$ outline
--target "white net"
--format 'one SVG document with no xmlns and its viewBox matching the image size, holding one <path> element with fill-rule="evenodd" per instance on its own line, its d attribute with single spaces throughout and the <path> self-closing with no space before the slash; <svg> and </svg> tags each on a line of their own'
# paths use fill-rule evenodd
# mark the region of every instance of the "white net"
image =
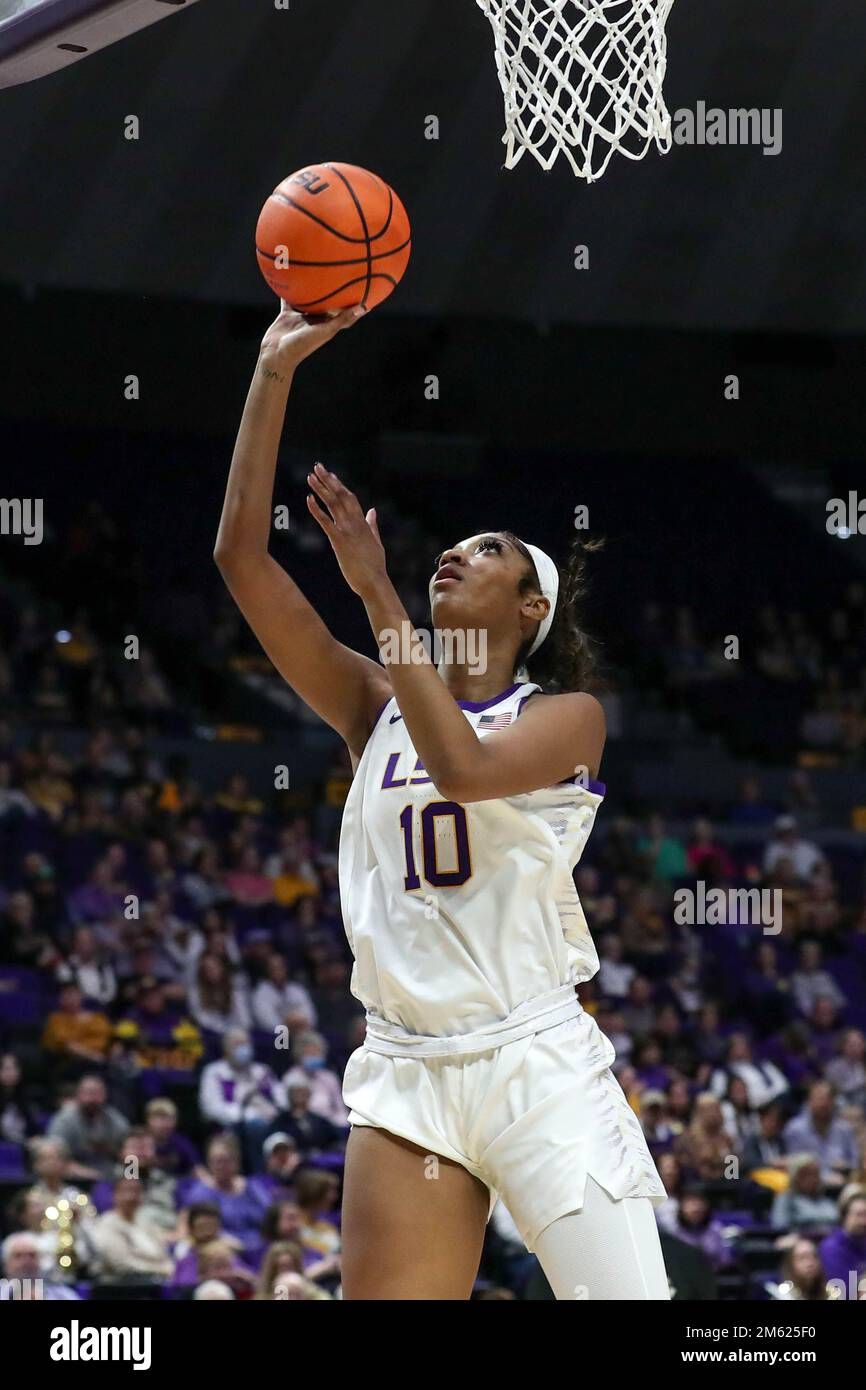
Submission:
<svg viewBox="0 0 866 1390">
<path fill-rule="evenodd" d="M 591 182 L 601 177 L 615 151 L 635 160 L 643 158 L 653 140 L 663 154 L 671 148 L 671 122 L 662 94 L 667 59 L 665 27 L 674 0 L 476 0 L 494 28 L 497 69 L 505 100 L 506 168 L 513 168 L 527 150 L 548 170 L 561 152 L 578 176 Z"/>
</svg>

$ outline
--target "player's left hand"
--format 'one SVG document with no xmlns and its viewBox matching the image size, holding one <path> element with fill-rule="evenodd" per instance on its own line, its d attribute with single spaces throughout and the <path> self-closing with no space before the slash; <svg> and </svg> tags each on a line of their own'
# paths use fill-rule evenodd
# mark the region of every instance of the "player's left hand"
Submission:
<svg viewBox="0 0 866 1390">
<path fill-rule="evenodd" d="M 384 548 L 379 535 L 375 509 L 370 509 L 365 516 L 355 494 L 343 485 L 336 475 L 317 462 L 313 472 L 307 475 L 307 482 L 321 505 L 308 495 L 306 507 L 329 539 L 345 579 L 351 589 L 362 599 L 387 577 Z"/>
</svg>

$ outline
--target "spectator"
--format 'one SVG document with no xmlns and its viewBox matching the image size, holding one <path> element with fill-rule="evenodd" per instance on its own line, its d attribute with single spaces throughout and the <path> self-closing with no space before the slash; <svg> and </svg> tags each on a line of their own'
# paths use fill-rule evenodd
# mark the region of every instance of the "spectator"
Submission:
<svg viewBox="0 0 866 1390">
<path fill-rule="evenodd" d="M 225 959 L 208 949 L 200 955 L 189 993 L 190 1010 L 197 1024 L 205 1031 L 222 1036 L 232 1029 L 249 1029 L 251 1019 L 245 990 L 239 979 L 234 975 Z"/>
<path fill-rule="evenodd" d="M 733 1074 L 728 1077 L 727 1086 L 721 1104 L 726 1131 L 734 1137 L 737 1152 L 742 1153 L 753 1128 L 754 1122 L 754 1115 L 749 1103 L 749 1096 L 746 1084 L 742 1077 Z"/>
<path fill-rule="evenodd" d="M 692 1120 L 688 1128 L 675 1143 L 674 1150 L 686 1169 L 695 1177 L 704 1180 L 719 1180 L 729 1175 L 730 1165 L 737 1152 L 734 1137 L 725 1129 L 723 1112 L 719 1100 L 712 1093 L 706 1092 L 696 1098 Z"/>
<path fill-rule="evenodd" d="M 160 1283 L 172 1275 L 173 1263 L 167 1252 L 164 1233 L 143 1215 L 141 1209 L 143 1194 L 141 1181 L 125 1177 L 114 1183 L 114 1208 L 98 1218 L 94 1224 L 93 1240 L 103 1278 L 111 1282 Z"/>
<path fill-rule="evenodd" d="M 200 910 L 217 906 L 231 899 L 231 893 L 224 883 L 217 849 L 211 845 L 204 845 L 196 855 L 192 871 L 183 876 L 182 885 L 183 891 L 194 908 Z"/>
<path fill-rule="evenodd" d="M 688 867 L 695 877 L 704 880 L 709 884 L 734 877 L 736 870 L 734 863 L 722 845 L 716 840 L 711 822 L 705 818 L 697 818 L 693 827 L 691 843 L 687 852 Z"/>
<path fill-rule="evenodd" d="M 215 1202 L 197 1201 L 188 1206 L 183 1213 L 187 1234 L 177 1241 L 173 1249 L 174 1269 L 171 1280 L 171 1287 L 195 1286 L 200 1276 L 199 1253 L 201 1249 L 217 1239 L 228 1241 L 236 1251 L 242 1249 L 242 1242 L 222 1231 L 220 1208 Z"/>
<path fill-rule="evenodd" d="M 255 1275 L 243 1262 L 233 1242 L 223 1238 L 217 1238 L 200 1247 L 197 1252 L 198 1268 L 198 1278 L 202 1281 L 219 1281 L 228 1286 L 236 1297 L 246 1298 L 250 1296 L 255 1285 Z"/>
<path fill-rule="evenodd" d="M 172 1236 L 176 1233 L 177 1213 L 175 1197 L 176 1179 L 162 1170 L 156 1162 L 155 1143 L 147 1129 L 135 1127 L 128 1131 L 118 1150 L 115 1177 L 135 1177 L 141 1184 L 140 1218 Z M 107 1210 L 112 1204 L 114 1193 L 114 1179 L 95 1184 L 91 1191 L 91 1199 L 100 1211 Z"/>
<path fill-rule="evenodd" d="M 117 980 L 113 967 L 100 950 L 95 932 L 85 925 L 76 929 L 73 940 L 73 949 L 69 956 L 57 966 L 56 977 L 58 982 L 76 984 L 82 995 L 94 1004 L 104 1007 L 111 1005 L 117 994 Z"/>
<path fill-rule="evenodd" d="M 173 1101 L 166 1098 L 158 1098 L 149 1102 L 145 1110 L 146 1128 L 154 1140 L 156 1165 L 166 1173 L 177 1178 L 187 1177 L 198 1163 L 198 1154 L 195 1147 L 189 1139 L 177 1132 L 177 1108 Z"/>
<path fill-rule="evenodd" d="M 862 1280 L 866 1274 L 866 1189 L 854 1188 L 840 1204 L 840 1225 L 822 1241 L 819 1251 L 828 1279 L 839 1281 L 845 1291 L 844 1297 L 856 1297 Z"/>
<path fill-rule="evenodd" d="M 48 1196 L 57 1199 L 64 1197 L 74 1201 L 82 1190 L 74 1185 L 67 1184 L 64 1177 L 68 1164 L 69 1156 L 65 1144 L 60 1140 L 39 1135 L 29 1143 L 29 1157 L 35 1185 L 40 1187 Z"/>
<path fill-rule="evenodd" d="M 99 1076 L 85 1075 L 78 1083 L 74 1101 L 55 1114 L 48 1127 L 48 1136 L 62 1141 L 70 1157 L 65 1176 L 92 1179 L 111 1176 L 114 1161 L 118 1146 L 131 1127 L 124 1116 L 107 1104 L 107 1094 L 105 1084 Z"/>
<path fill-rule="evenodd" d="M 825 1070 L 825 1077 L 843 1101 L 866 1110 L 866 1036 L 860 1029 L 852 1028 L 845 1031 L 839 1044 L 839 1055 L 829 1062 Z"/>
<path fill-rule="evenodd" d="M 45 1280 L 40 1273 L 40 1250 L 37 1242 L 29 1231 L 17 1231 L 7 1236 L 2 1245 L 2 1264 L 4 1281 L 0 1288 L 0 1300 L 47 1301 L 77 1300 L 80 1296 L 74 1290 L 57 1281 Z"/>
<path fill-rule="evenodd" d="M 807 1152 L 820 1161 L 822 1182 L 829 1188 L 840 1188 L 859 1161 L 855 1134 L 850 1124 L 835 1114 L 835 1098 L 833 1088 L 825 1081 L 818 1081 L 811 1086 L 806 1105 L 799 1115 L 790 1120 L 784 1129 L 784 1141 L 787 1153 Z"/>
<path fill-rule="evenodd" d="M 823 1301 L 828 1300 L 827 1277 L 814 1242 L 800 1237 L 786 1253 L 782 1262 L 781 1281 L 778 1285 L 770 1284 L 766 1286 L 772 1297 L 780 1301 Z"/>
<path fill-rule="evenodd" d="M 111 864 L 106 858 L 95 864 L 86 882 L 74 890 L 68 897 L 68 907 L 71 918 L 77 923 L 97 922 L 111 918 L 123 909 L 123 886 L 115 877 Z"/>
<path fill-rule="evenodd" d="M 824 863 L 824 856 L 816 845 L 800 837 L 795 817 L 786 814 L 777 818 L 774 827 L 774 833 L 765 851 L 763 865 L 765 874 L 772 875 L 782 860 L 787 860 L 791 865 L 796 878 L 802 883 L 808 882 L 816 868 Z"/>
<path fill-rule="evenodd" d="M 23 1081 L 20 1063 L 14 1053 L 8 1052 L 0 1055 L 0 1141 L 21 1145 L 42 1128 L 32 1090 Z"/>
<path fill-rule="evenodd" d="M 301 1234 L 305 1246 L 317 1250 L 323 1255 L 332 1255 L 340 1251 L 340 1237 L 334 1222 L 327 1217 L 334 1212 L 339 1194 L 339 1181 L 333 1174 L 312 1169 L 304 1169 L 298 1175 L 296 1185 L 297 1204 L 302 1214 Z"/>
<path fill-rule="evenodd" d="M 789 1162 L 790 1183 L 788 1189 L 776 1195 L 771 1214 L 771 1224 L 779 1230 L 799 1232 L 805 1230 L 814 1231 L 832 1226 L 837 1216 L 837 1205 L 833 1198 L 822 1194 L 820 1164 L 809 1154 L 792 1155 Z"/>
<path fill-rule="evenodd" d="M 655 1023 L 655 1010 L 653 1006 L 653 987 L 650 981 L 639 974 L 632 981 L 629 989 L 627 1001 L 623 1005 L 621 1011 L 626 1026 L 631 1033 L 640 1036 L 650 1033 Z"/>
<path fill-rule="evenodd" d="M 311 1111 L 311 1083 L 305 1075 L 294 1081 L 288 1080 L 288 1108 L 280 1120 L 286 1134 L 293 1140 L 299 1151 L 305 1158 L 313 1154 L 333 1150 L 345 1140 L 346 1128 L 335 1124 L 323 1115 Z"/>
<path fill-rule="evenodd" d="M 756 947 L 754 965 L 746 972 L 744 986 L 749 999 L 751 1014 L 755 1017 L 760 1035 L 764 1036 L 783 1027 L 791 1016 L 793 1009 L 789 979 L 785 977 L 780 967 L 777 949 L 773 943 L 761 940 Z"/>
<path fill-rule="evenodd" d="M 123 1029 L 133 1042 L 135 1059 L 138 1066 L 144 1069 L 170 1070 L 180 1072 L 192 1072 L 204 1051 L 201 1033 L 189 1019 L 180 1015 L 177 1008 L 167 996 L 167 987 L 153 976 L 144 976 L 138 982 L 135 1005 L 121 1022 Z"/>
<path fill-rule="evenodd" d="M 733 1262 L 733 1252 L 731 1239 L 722 1221 L 713 1216 L 708 1198 L 698 1187 L 686 1188 L 681 1197 L 676 1221 L 670 1229 L 670 1233 L 678 1239 L 701 1250 L 716 1271 Z"/>
<path fill-rule="evenodd" d="M 683 1131 L 682 1125 L 668 1116 L 666 1112 L 667 1102 L 664 1091 L 648 1089 L 640 1095 L 640 1120 L 651 1152 L 656 1159 L 662 1152 L 669 1151 Z"/>
<path fill-rule="evenodd" d="M 828 999 L 838 1008 L 843 1007 L 846 1002 L 845 996 L 831 975 L 823 967 L 823 955 L 820 943 L 813 941 L 806 941 L 801 944 L 799 955 L 799 967 L 792 977 L 791 984 L 793 996 L 798 1007 L 804 1015 L 811 1016 L 819 1000 Z"/>
<path fill-rule="evenodd" d="M 288 1273 L 303 1275 L 303 1258 L 301 1246 L 295 1242 L 284 1240 L 272 1242 L 266 1251 L 259 1276 L 255 1297 L 260 1300 L 272 1300 L 274 1296 L 274 1286 L 278 1276 Z"/>
<path fill-rule="evenodd" d="M 782 1136 L 783 1124 L 783 1111 L 778 1103 L 772 1102 L 761 1108 L 758 1118 L 758 1127 L 751 1131 L 745 1142 L 743 1152 L 743 1166 L 749 1176 L 755 1177 L 753 1170 L 776 1170 L 779 1175 L 786 1173 L 788 1160 Z"/>
<path fill-rule="evenodd" d="M 287 961 L 279 953 L 273 952 L 267 959 L 266 977 L 257 984 L 252 997 L 252 1011 L 256 1028 L 274 1035 L 281 1025 L 293 1030 L 313 1030 L 317 1024 L 315 1010 L 307 990 L 300 984 L 290 981 Z"/>
<path fill-rule="evenodd" d="M 254 847 L 248 844 L 237 855 L 236 867 L 224 875 L 224 883 L 233 900 L 241 906 L 252 908 L 261 906 L 273 900 L 274 887 L 272 881 L 262 872 L 259 853 Z"/>
<path fill-rule="evenodd" d="M 32 893 L 23 891 L 11 893 L 4 909 L 0 945 L 4 962 L 13 966 L 34 969 L 52 969 L 59 959 L 59 953 L 50 935 L 38 922 Z"/>
<path fill-rule="evenodd" d="M 677 837 L 667 834 L 663 817 L 654 813 L 648 818 L 646 834 L 638 838 L 637 847 L 648 867 L 652 877 L 657 881 L 668 882 L 685 877 L 688 871 L 688 863 L 684 846 Z"/>
<path fill-rule="evenodd" d="M 111 1024 L 105 1013 L 87 1010 L 83 1007 L 82 994 L 77 982 L 61 986 L 58 1009 L 48 1015 L 41 1044 L 45 1050 L 55 1055 L 74 1070 L 76 1066 L 99 1064 L 105 1062 L 112 1034 Z"/>
<path fill-rule="evenodd" d="M 200 1081 L 199 1102 L 201 1113 L 209 1121 L 224 1128 L 232 1127 L 243 1141 L 249 1141 L 257 1159 L 261 1143 L 271 1124 L 286 1107 L 287 1097 L 283 1086 L 270 1067 L 255 1061 L 249 1034 L 237 1028 L 226 1033 L 223 1042 L 224 1057 L 205 1066 Z"/>
<path fill-rule="evenodd" d="M 605 996 L 612 999 L 623 999 L 627 997 L 631 985 L 637 972 L 634 966 L 625 961 L 624 943 L 618 933 L 608 932 L 602 938 L 600 944 L 600 968 L 598 978 L 600 989 Z"/>
<path fill-rule="evenodd" d="M 337 1126 L 344 1127 L 348 1122 L 348 1112 L 342 1100 L 342 1087 L 337 1075 L 326 1067 L 327 1049 L 325 1041 L 320 1034 L 310 1031 L 299 1036 L 295 1049 L 296 1064 L 285 1076 L 284 1085 L 289 1088 L 305 1081 L 310 1087 L 309 1109 L 313 1113 L 321 1116 Z"/>
<path fill-rule="evenodd" d="M 755 1061 L 748 1037 L 742 1031 L 731 1035 L 727 1048 L 726 1066 L 713 1074 L 710 1087 L 713 1093 L 720 1097 L 726 1094 L 731 1078 L 739 1078 L 745 1085 L 749 1107 L 759 1109 L 782 1096 L 790 1089 L 788 1081 L 779 1068 L 771 1061 Z"/>
<path fill-rule="evenodd" d="M 288 1134 L 278 1131 L 266 1137 L 262 1149 L 265 1170 L 250 1179 L 251 1190 L 261 1202 L 262 1207 L 266 1208 L 276 1201 L 289 1198 L 291 1185 L 301 1161 L 301 1155 L 293 1138 Z"/>
<path fill-rule="evenodd" d="M 301 850 L 296 844 L 286 839 L 279 855 L 270 861 L 266 870 L 271 876 L 272 890 L 273 897 L 280 906 L 289 908 L 295 906 L 304 896 L 317 896 L 319 889 L 315 875 L 308 860 L 304 860 Z"/>
<path fill-rule="evenodd" d="M 240 1151 L 236 1138 L 229 1133 L 213 1137 L 207 1147 L 206 1166 L 187 1190 L 185 1196 L 187 1204 L 207 1202 L 216 1204 L 220 1212 L 222 1223 L 227 1233 L 237 1237 L 247 1249 L 257 1248 L 263 1211 L 261 1200 L 241 1172 Z"/>
</svg>

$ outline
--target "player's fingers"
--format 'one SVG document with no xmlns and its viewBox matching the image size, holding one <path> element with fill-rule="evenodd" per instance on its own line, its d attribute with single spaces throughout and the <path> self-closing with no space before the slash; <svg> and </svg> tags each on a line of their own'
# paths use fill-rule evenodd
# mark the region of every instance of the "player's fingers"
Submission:
<svg viewBox="0 0 866 1390">
<path fill-rule="evenodd" d="M 338 332 L 350 327 L 366 314 L 368 311 L 367 307 L 363 305 L 357 305 L 338 314 L 334 321 L 335 327 L 335 331 Z"/>
<path fill-rule="evenodd" d="M 344 485 L 336 474 L 319 463 L 316 467 L 317 474 L 335 496 L 346 499 L 357 500 L 351 490 Z"/>
<path fill-rule="evenodd" d="M 328 504 L 335 516 L 339 513 L 345 520 L 353 514 L 361 515 L 361 509 L 354 494 L 341 483 L 337 475 L 326 469 L 322 464 L 318 462 L 315 466 L 314 472 L 324 491 Z"/>
<path fill-rule="evenodd" d="M 325 469 L 322 465 L 318 465 L 330 490 L 331 504 L 339 513 L 344 522 L 350 520 L 360 523 L 363 519 L 363 513 L 356 495 L 340 481 L 337 475 Z"/>
<path fill-rule="evenodd" d="M 323 479 L 322 480 L 315 471 L 307 475 L 307 484 L 316 495 L 330 508 L 334 500 L 334 494 Z"/>
<path fill-rule="evenodd" d="M 330 535 L 330 531 L 335 527 L 332 519 L 329 515 L 315 500 L 309 493 L 306 498 L 306 502 L 308 510 L 318 523 L 325 533 Z"/>
<path fill-rule="evenodd" d="M 366 519 L 367 523 L 377 540 L 381 545 L 381 539 L 379 531 L 376 511 L 374 507 L 368 511 L 366 515 Z"/>
</svg>

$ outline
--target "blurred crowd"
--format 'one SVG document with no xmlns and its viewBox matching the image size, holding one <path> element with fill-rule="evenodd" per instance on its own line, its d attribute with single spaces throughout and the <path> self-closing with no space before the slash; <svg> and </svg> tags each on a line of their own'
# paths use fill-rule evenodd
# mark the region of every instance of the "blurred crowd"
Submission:
<svg viewBox="0 0 866 1390">
<path fill-rule="evenodd" d="M 340 1296 L 340 1204 L 347 1121 L 339 1083 L 347 1058 L 364 1036 L 363 1010 L 349 991 L 351 964 L 341 920 L 336 851 L 340 812 L 352 775 L 342 750 L 325 769 L 308 814 L 253 788 L 239 769 L 207 795 L 189 776 L 183 758 L 160 756 L 156 733 L 188 740 L 196 718 L 241 708 L 251 723 L 261 696 L 284 720 L 309 717 L 271 672 L 227 595 L 206 593 L 178 554 L 162 585 L 146 583 L 145 561 L 98 503 L 87 504 L 65 532 L 46 538 L 50 567 L 0 587 L 0 747 L 0 1217 L 4 1298 L 37 1279 L 46 1298 L 328 1299 Z M 732 804 L 706 804 L 711 817 L 678 824 L 650 804 L 633 820 L 604 809 L 575 879 L 600 956 L 600 972 L 579 993 L 617 1049 L 616 1074 L 644 1128 L 669 1194 L 657 1215 L 673 1291 L 677 1298 L 855 1299 L 866 1286 L 866 854 L 832 832 L 806 773 L 796 769 L 780 802 L 749 776 Z M 852 583 L 824 624 L 801 612 L 758 607 L 735 661 L 692 609 L 645 606 L 615 685 L 703 715 L 714 731 L 732 733 L 730 682 L 751 693 L 759 740 L 787 721 L 802 746 L 856 765 L 866 746 L 866 587 Z M 477 1297 L 544 1298 L 551 1294 L 501 1202 L 489 1225 Z M 389 527 L 391 559 L 413 621 L 424 622 L 431 544 L 419 522 L 405 517 Z M 681 910 L 715 889 L 728 905 L 720 918 Z M 608 694 L 612 738 L 628 732 L 628 702 Z M 322 538 L 299 534 L 296 558 L 320 562 Z"/>
<path fill-rule="evenodd" d="M 335 758 L 314 815 L 285 814 L 255 794 L 239 772 L 210 797 L 160 762 L 135 724 L 92 732 L 80 757 L 64 756 L 49 729 L 24 742 L 0 725 L 0 1166 L 5 1279 L 40 1279 L 47 1298 L 153 1297 L 325 1299 L 340 1293 L 340 1195 L 348 1123 L 339 1083 L 347 1057 L 363 1038 L 363 1010 L 349 992 L 351 963 L 342 929 L 335 849 L 339 808 L 349 782 L 344 758 Z M 604 814 L 575 877 L 602 963 L 580 997 L 616 1046 L 618 1077 L 647 1134 L 670 1196 L 658 1213 L 672 1283 L 679 1297 L 856 1297 L 866 1271 L 866 905 L 863 857 L 843 858 L 808 825 L 808 789 L 795 774 L 790 808 L 767 804 L 754 778 L 717 818 L 679 827 L 653 812 L 636 821 Z M 477 1294 L 484 1297 L 548 1297 L 541 1273 L 500 1205 L 490 1225 Z M 700 884 L 732 903 L 721 924 L 703 924 L 677 905 Z M 737 890 L 777 894 L 782 916 L 759 920 Z"/>
<path fill-rule="evenodd" d="M 92 500 L 72 511 L 40 549 L 40 567 L 13 581 L 0 570 L 0 707 L 36 714 L 42 723 L 61 727 L 122 717 L 161 731 L 187 733 L 196 719 L 224 720 L 241 706 L 252 722 L 262 716 L 261 696 L 286 720 L 316 719 L 277 677 L 212 566 L 193 563 L 183 549 L 164 555 L 165 571 L 150 576 L 140 537 L 114 520 L 98 501 Z M 732 745 L 747 743 L 750 725 L 756 752 L 773 745 L 774 756 L 786 757 L 803 748 L 845 764 L 863 763 L 866 745 L 866 584 L 856 579 L 835 590 L 827 612 L 760 604 L 732 635 L 696 607 L 649 601 L 635 611 L 629 592 L 626 611 L 606 613 L 605 682 L 623 692 L 639 691 L 638 706 L 658 700 L 724 734 Z M 432 538 L 423 518 L 386 500 L 378 508 L 391 569 L 413 623 L 429 622 L 429 585 L 434 554 L 446 542 Z M 319 585 L 332 566 L 327 539 L 318 531 L 297 527 L 281 543 L 290 547 L 289 565 L 304 587 L 311 572 Z M 367 623 L 359 606 L 344 614 L 350 644 L 369 642 Z M 732 687 L 753 705 L 750 721 L 737 719 L 731 700 Z M 239 705 L 239 686 L 248 703 Z"/>
<path fill-rule="evenodd" d="M 690 606 L 667 609 L 654 602 L 644 606 L 639 635 L 655 684 L 682 699 L 710 683 L 761 680 L 771 700 L 795 701 L 798 711 L 796 725 L 799 746 L 863 761 L 866 743 L 866 585 L 858 581 L 849 584 L 836 609 L 816 615 L 797 610 L 782 611 L 771 605 L 760 606 L 737 636 L 739 646 L 732 652 L 729 635 L 708 629 Z"/>
</svg>

